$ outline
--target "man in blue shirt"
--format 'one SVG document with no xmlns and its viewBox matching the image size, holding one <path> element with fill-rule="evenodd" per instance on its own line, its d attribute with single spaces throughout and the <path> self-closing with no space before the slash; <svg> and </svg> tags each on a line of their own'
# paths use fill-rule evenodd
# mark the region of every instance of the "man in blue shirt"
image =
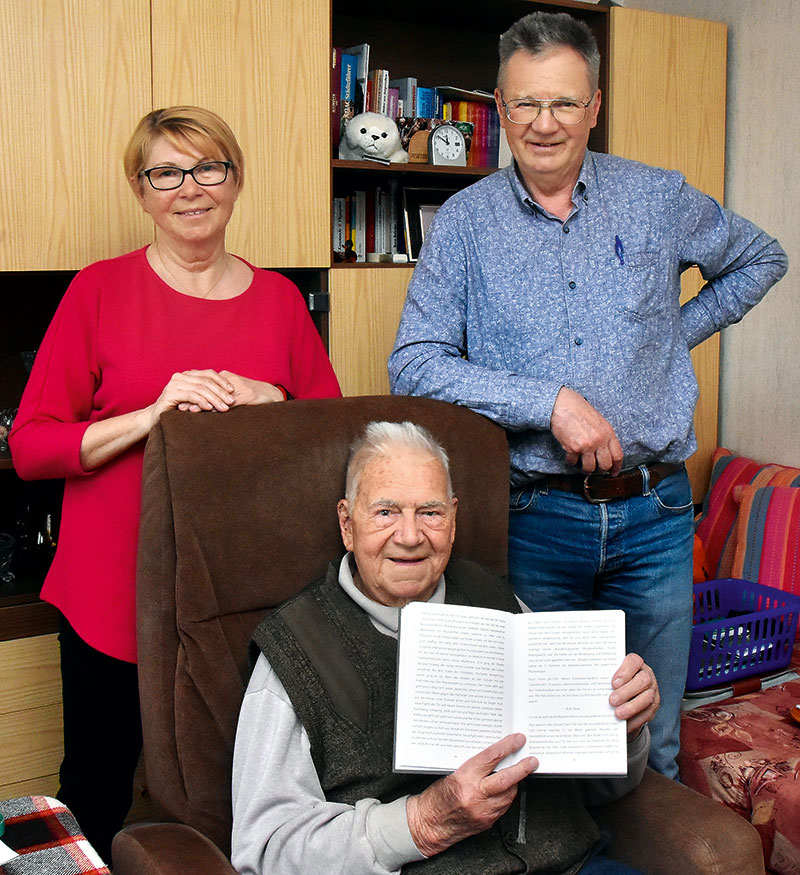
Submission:
<svg viewBox="0 0 800 875">
<path fill-rule="evenodd" d="M 589 29 L 567 14 L 531 13 L 501 36 L 496 103 L 515 163 L 456 194 L 436 213 L 411 282 L 388 372 L 394 393 L 423 395 L 466 405 L 506 427 L 511 451 L 510 573 L 517 594 L 535 610 L 624 608 L 628 617 L 629 649 L 641 653 L 657 674 L 663 705 L 652 725 L 651 766 L 676 778 L 680 706 L 685 681 L 692 619 L 692 497 L 684 462 L 696 449 L 692 420 L 698 392 L 689 350 L 722 328 L 739 320 L 786 271 L 786 256 L 776 240 L 687 184 L 682 175 L 587 150 L 589 132 L 596 124 L 601 98 L 598 88 L 599 52 Z M 707 282 L 698 296 L 680 306 L 680 273 L 696 264 Z"/>
</svg>

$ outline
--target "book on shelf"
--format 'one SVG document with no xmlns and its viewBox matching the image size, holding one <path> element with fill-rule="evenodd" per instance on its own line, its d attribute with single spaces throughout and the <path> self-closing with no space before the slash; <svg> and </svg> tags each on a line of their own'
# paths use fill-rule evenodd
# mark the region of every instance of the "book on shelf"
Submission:
<svg viewBox="0 0 800 875">
<path fill-rule="evenodd" d="M 367 111 L 378 113 L 384 115 L 388 115 L 389 79 L 389 75 L 388 70 L 380 69 L 374 69 L 369 72 L 368 85 L 368 98 Z"/>
<path fill-rule="evenodd" d="M 367 196 L 368 204 L 372 203 L 371 212 L 371 229 L 370 226 L 370 212 L 368 208 L 368 239 L 367 254 L 383 254 L 387 253 L 386 243 L 385 218 L 383 200 L 383 189 L 379 185 L 368 190 Z"/>
<path fill-rule="evenodd" d="M 416 110 L 415 114 L 420 117 L 429 118 L 436 118 L 434 92 L 434 88 L 428 87 L 418 86 L 416 92 Z"/>
<path fill-rule="evenodd" d="M 333 224 L 332 222 L 333 236 L 332 245 L 334 261 L 343 261 L 345 253 L 346 229 L 346 199 L 343 197 L 335 197 L 333 200 Z"/>
<path fill-rule="evenodd" d="M 352 238 L 357 261 L 362 262 L 366 261 L 366 190 L 356 190 L 353 194 L 353 209 L 352 224 L 353 234 Z"/>
<path fill-rule="evenodd" d="M 395 119 L 402 114 L 400 107 L 401 105 L 399 94 L 399 89 L 391 86 L 388 88 L 387 109 L 387 116 L 390 118 Z"/>
<path fill-rule="evenodd" d="M 357 98 L 357 72 L 358 60 L 356 56 L 339 49 L 339 61 L 341 69 L 339 111 L 340 109 L 339 140 L 335 143 L 337 147 L 347 123 L 356 114 Z"/>
<path fill-rule="evenodd" d="M 357 59 L 356 76 L 357 86 L 355 93 L 355 114 L 365 111 L 368 90 L 369 58 L 370 46 L 366 43 L 362 43 L 342 49 L 344 53 L 355 56 Z"/>
<path fill-rule="evenodd" d="M 574 611 L 513 614 L 489 609 L 413 601 L 402 609 L 400 619 L 394 757 L 394 772 L 446 773 L 454 770 L 469 758 L 514 731 L 526 734 L 525 747 L 501 762 L 498 769 L 533 754 L 540 761 L 535 775 L 618 776 L 627 774 L 627 732 L 625 722 L 617 718 L 609 702 L 612 678 L 625 656 L 625 616 L 623 611 Z"/>
<path fill-rule="evenodd" d="M 354 240 L 355 236 L 353 219 L 354 199 L 352 195 L 345 196 L 345 261 L 351 258 L 355 260 L 356 256 L 354 244 Z"/>
<path fill-rule="evenodd" d="M 399 100 L 402 104 L 402 112 L 398 112 L 398 115 L 413 116 L 417 115 L 416 108 L 416 102 L 417 80 L 415 77 L 404 77 L 397 79 L 390 79 L 389 87 L 398 89 Z"/>
<path fill-rule="evenodd" d="M 394 255 L 400 254 L 400 232 L 399 209 L 399 182 L 396 178 L 389 182 L 387 198 L 385 200 L 385 209 L 388 217 L 387 236 L 388 252 Z"/>
<path fill-rule="evenodd" d="M 341 48 L 335 45 L 332 49 L 331 80 L 331 103 L 330 107 L 331 119 L 331 138 L 334 154 L 340 141 L 342 116 L 341 109 Z"/>
</svg>

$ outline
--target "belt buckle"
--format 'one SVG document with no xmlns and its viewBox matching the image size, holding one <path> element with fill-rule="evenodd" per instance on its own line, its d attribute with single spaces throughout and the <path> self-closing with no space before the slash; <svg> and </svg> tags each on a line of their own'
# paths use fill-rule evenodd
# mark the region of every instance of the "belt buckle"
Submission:
<svg viewBox="0 0 800 875">
<path fill-rule="evenodd" d="M 592 472 L 587 474 L 583 482 L 583 496 L 587 502 L 597 505 L 608 503 L 611 499 L 609 498 L 595 498 L 591 493 L 591 488 L 590 479 L 596 472 Z"/>
</svg>

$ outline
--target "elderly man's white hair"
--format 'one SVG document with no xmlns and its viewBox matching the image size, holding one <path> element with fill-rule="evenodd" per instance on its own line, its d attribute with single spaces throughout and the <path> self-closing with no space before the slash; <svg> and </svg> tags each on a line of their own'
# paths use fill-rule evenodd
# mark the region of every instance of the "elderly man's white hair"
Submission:
<svg viewBox="0 0 800 875">
<path fill-rule="evenodd" d="M 376 458 L 390 456 L 398 449 L 411 449 L 430 456 L 441 464 L 445 473 L 449 498 L 453 498 L 453 492 L 447 453 L 436 441 L 427 429 L 409 421 L 400 423 L 384 421 L 373 421 L 366 426 L 364 434 L 352 444 L 347 468 L 345 497 L 351 508 L 356 499 L 363 472 L 369 462 Z"/>
</svg>

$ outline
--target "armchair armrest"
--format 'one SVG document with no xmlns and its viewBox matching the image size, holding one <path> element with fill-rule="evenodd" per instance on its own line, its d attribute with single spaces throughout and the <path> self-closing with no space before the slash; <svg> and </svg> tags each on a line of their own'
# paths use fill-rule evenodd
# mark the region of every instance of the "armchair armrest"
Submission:
<svg viewBox="0 0 800 875">
<path fill-rule="evenodd" d="M 651 875 L 714 875 L 735 872 L 739 875 L 763 875 L 765 870 L 759 834 L 748 821 L 724 806 L 647 768 L 640 786 L 621 799 L 595 808 L 593 814 L 600 825 L 610 830 L 613 837 L 607 854 Z"/>
<path fill-rule="evenodd" d="M 178 823 L 143 823 L 128 826 L 115 836 L 112 846 L 113 875 L 184 875 L 188 873 L 202 873 L 206 875 L 237 875 L 231 863 L 214 843 L 191 827 Z"/>
</svg>

